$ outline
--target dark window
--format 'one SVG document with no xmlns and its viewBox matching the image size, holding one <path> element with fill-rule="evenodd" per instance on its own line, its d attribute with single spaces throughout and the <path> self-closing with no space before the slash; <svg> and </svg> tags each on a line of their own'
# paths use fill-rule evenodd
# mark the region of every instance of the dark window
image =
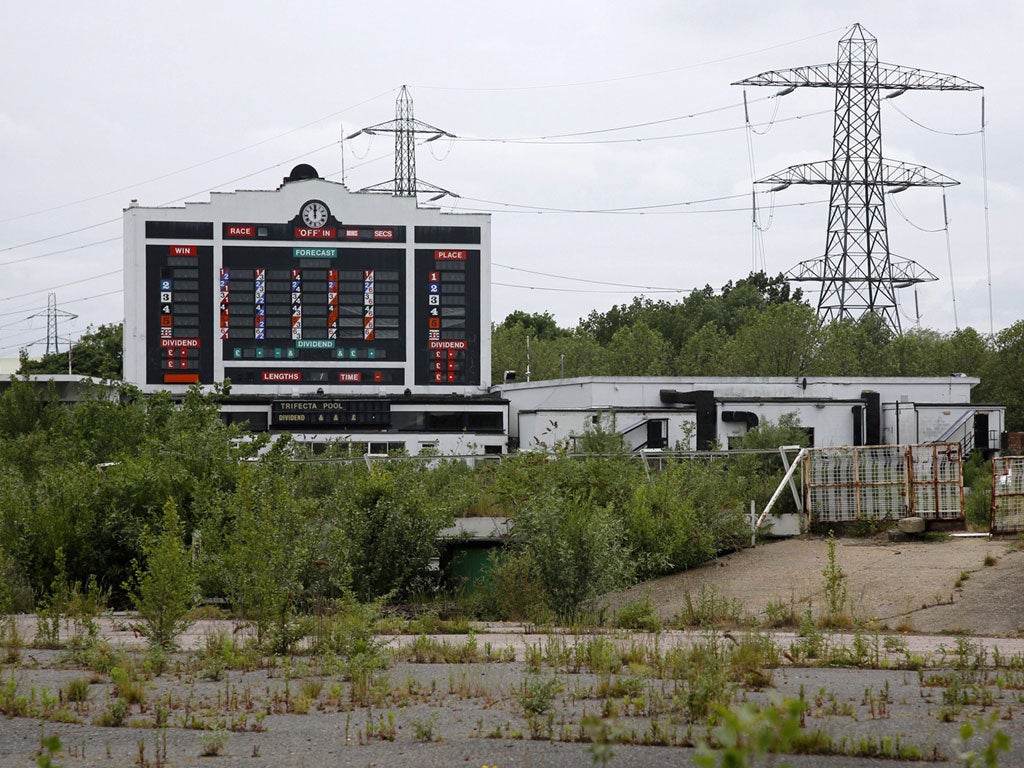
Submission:
<svg viewBox="0 0 1024 768">
<path fill-rule="evenodd" d="M 415 231 L 415 240 L 419 243 L 433 243 L 442 244 L 446 243 L 469 244 L 479 244 L 481 240 L 481 231 L 479 227 L 428 226 L 416 226 Z"/>
<path fill-rule="evenodd" d="M 198 239 L 213 240 L 213 222 L 149 221 L 145 221 L 145 237 L 150 238 L 178 238 L 194 240 Z"/>
<path fill-rule="evenodd" d="M 467 412 L 467 427 L 469 431 L 478 432 L 501 432 L 503 429 L 503 414 L 500 412 Z"/>
<path fill-rule="evenodd" d="M 243 428 L 259 432 L 268 430 L 268 414 L 264 411 L 243 412 L 235 411 L 222 411 L 220 415 L 223 422 L 227 425 L 237 425 Z"/>
</svg>

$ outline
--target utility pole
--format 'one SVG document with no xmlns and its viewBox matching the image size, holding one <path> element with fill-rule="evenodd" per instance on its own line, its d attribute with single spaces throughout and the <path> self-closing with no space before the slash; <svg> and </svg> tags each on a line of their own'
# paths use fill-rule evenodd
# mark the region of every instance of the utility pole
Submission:
<svg viewBox="0 0 1024 768">
<path fill-rule="evenodd" d="M 956 76 L 879 62 L 877 39 L 857 23 L 839 40 L 837 62 L 767 72 L 732 83 L 736 85 L 781 86 L 787 92 L 798 87 L 827 87 L 836 89 L 832 159 L 796 165 L 756 181 L 780 190 L 792 184 L 822 184 L 831 186 L 825 252 L 824 257 L 803 261 L 786 275 L 790 280 L 822 283 L 817 309 L 820 320 L 857 319 L 866 313 L 876 313 L 898 334 L 901 329 L 895 290 L 939 278 L 913 261 L 896 257 L 890 252 L 887 231 L 885 195 L 915 186 L 946 187 L 960 182 L 923 166 L 882 158 L 880 100 L 897 97 L 908 90 L 979 90 L 981 86 Z M 882 89 L 892 89 L 883 97 Z"/>
</svg>

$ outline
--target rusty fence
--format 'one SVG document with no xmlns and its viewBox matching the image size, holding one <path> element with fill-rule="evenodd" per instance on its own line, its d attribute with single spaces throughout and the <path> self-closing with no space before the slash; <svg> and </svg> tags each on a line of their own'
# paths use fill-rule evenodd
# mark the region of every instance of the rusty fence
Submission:
<svg viewBox="0 0 1024 768">
<path fill-rule="evenodd" d="M 990 529 L 992 533 L 1024 533 L 1024 456 L 1007 456 L 992 458 L 992 500 L 990 516 Z"/>
<path fill-rule="evenodd" d="M 933 520 L 958 520 L 964 518 L 962 474 L 962 451 L 959 443 L 937 443 L 909 446 L 867 446 L 810 449 L 804 467 L 806 511 L 812 521 L 841 523 L 863 520 L 894 520 L 911 515 Z"/>
</svg>

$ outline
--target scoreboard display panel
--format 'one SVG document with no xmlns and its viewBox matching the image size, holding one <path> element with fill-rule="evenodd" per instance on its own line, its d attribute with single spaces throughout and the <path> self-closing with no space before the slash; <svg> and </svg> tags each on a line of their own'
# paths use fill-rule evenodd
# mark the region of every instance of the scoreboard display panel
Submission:
<svg viewBox="0 0 1024 768">
<path fill-rule="evenodd" d="M 235 394 L 385 394 L 401 392 L 479 394 L 490 385 L 489 218 L 480 214 L 447 214 L 417 206 L 413 198 L 350 193 L 342 186 L 319 178 L 288 182 L 276 191 L 215 194 L 210 202 L 177 208 L 128 207 L 125 213 L 126 378 L 145 390 L 172 389 L 229 380 Z"/>
</svg>

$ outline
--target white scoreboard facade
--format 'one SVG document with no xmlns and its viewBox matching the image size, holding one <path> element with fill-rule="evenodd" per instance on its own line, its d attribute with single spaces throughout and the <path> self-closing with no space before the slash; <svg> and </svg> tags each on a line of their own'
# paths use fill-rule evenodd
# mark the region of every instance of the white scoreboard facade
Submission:
<svg viewBox="0 0 1024 768">
<path fill-rule="evenodd" d="M 418 206 L 415 198 L 350 192 L 343 185 L 318 178 L 313 168 L 299 165 L 277 190 L 212 193 L 210 202 L 151 208 L 132 204 L 124 213 L 125 275 L 125 379 L 147 392 L 166 390 L 182 393 L 191 385 L 230 381 L 232 393 L 224 412 L 243 410 L 258 423 L 263 409 L 268 429 L 296 430 L 365 429 L 391 432 L 411 422 L 414 430 L 432 432 L 430 413 L 447 413 L 435 420 L 449 431 L 474 432 L 485 422 L 485 432 L 505 432 L 505 416 L 497 419 L 493 397 L 487 397 L 490 379 L 490 218 L 485 214 L 449 214 Z M 464 413 L 482 408 L 492 415 L 474 419 Z"/>
</svg>

